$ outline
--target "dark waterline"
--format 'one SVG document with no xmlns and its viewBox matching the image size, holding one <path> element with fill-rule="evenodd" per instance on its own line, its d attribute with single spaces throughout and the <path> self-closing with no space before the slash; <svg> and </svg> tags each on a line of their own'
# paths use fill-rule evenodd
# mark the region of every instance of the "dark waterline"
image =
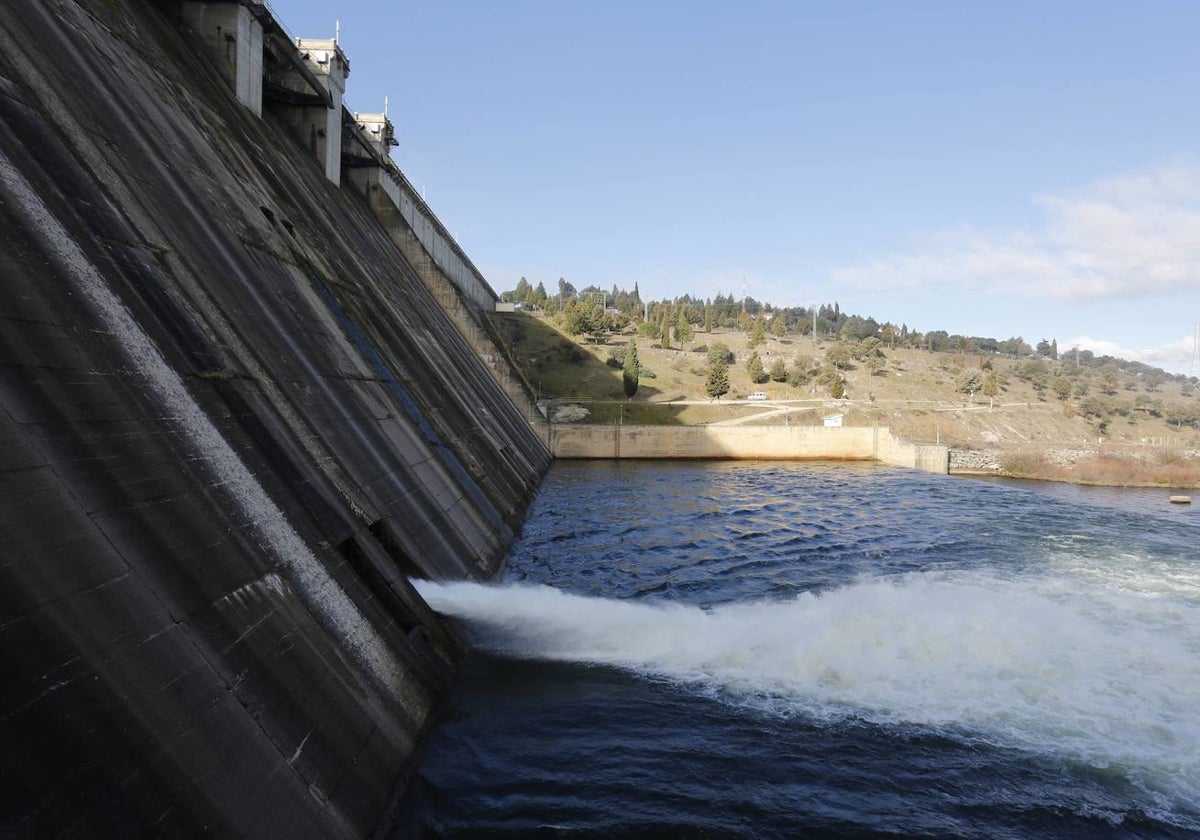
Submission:
<svg viewBox="0 0 1200 840">
<path fill-rule="evenodd" d="M 436 608 L 458 616 L 475 643 L 446 720 L 435 730 L 415 787 L 416 819 L 425 835 L 454 837 L 605 836 L 785 837 L 790 836 L 1191 837 L 1200 833 L 1200 729 L 1191 710 L 1200 692 L 1200 579 L 1192 511 L 1168 506 L 1165 493 L 956 480 L 863 464 L 556 464 L 508 561 L 502 589 L 467 585 L 427 593 Z"/>
</svg>

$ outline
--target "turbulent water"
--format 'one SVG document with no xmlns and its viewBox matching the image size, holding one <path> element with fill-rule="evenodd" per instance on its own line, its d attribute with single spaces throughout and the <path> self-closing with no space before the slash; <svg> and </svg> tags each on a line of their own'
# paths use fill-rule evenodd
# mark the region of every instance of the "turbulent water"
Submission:
<svg viewBox="0 0 1200 840">
<path fill-rule="evenodd" d="M 555 465 L 498 585 L 421 584 L 434 608 L 461 621 L 475 647 L 447 718 L 435 731 L 417 784 L 421 831 L 438 836 L 745 837 L 917 835 L 983 837 L 1200 837 L 1200 576 L 1194 510 L 1170 506 L 1163 491 L 1126 491 L 953 479 L 869 466 L 717 463 Z"/>
</svg>

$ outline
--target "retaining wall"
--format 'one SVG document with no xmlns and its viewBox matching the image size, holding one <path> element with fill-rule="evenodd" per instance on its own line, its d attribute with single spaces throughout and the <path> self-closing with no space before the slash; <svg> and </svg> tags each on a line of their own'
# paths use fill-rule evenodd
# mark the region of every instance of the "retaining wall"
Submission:
<svg viewBox="0 0 1200 840">
<path fill-rule="evenodd" d="M 634 459 L 749 459 L 772 460 L 802 459 L 817 460 L 877 460 L 888 464 L 944 474 L 947 470 L 948 455 L 946 447 L 913 445 L 897 439 L 887 428 L 847 427 L 836 428 L 797 426 L 792 427 L 588 425 L 553 424 L 549 426 L 549 447 L 556 458 L 577 459 L 629 458 Z"/>
</svg>

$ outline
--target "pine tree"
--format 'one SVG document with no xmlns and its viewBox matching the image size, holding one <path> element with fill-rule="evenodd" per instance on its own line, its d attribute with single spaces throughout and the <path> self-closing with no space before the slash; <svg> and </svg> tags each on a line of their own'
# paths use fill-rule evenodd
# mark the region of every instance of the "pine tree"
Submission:
<svg viewBox="0 0 1200 840">
<path fill-rule="evenodd" d="M 691 341 L 694 337 L 694 330 L 691 324 L 687 319 L 685 309 L 681 307 L 679 313 L 675 326 L 675 337 L 680 344 L 680 350 L 684 349 L 686 342 Z"/>
<path fill-rule="evenodd" d="M 747 361 L 746 366 L 747 373 L 753 383 L 758 384 L 767 381 L 768 377 L 761 359 L 757 352 L 753 352 Z"/>
<path fill-rule="evenodd" d="M 705 384 L 706 392 L 710 398 L 718 399 L 729 390 L 728 367 L 722 363 L 710 361 L 707 372 Z"/>
<path fill-rule="evenodd" d="M 637 354 L 636 341 L 631 338 L 625 356 L 622 374 L 622 382 L 625 395 L 631 399 L 637 393 L 639 386 L 640 366 Z"/>
<path fill-rule="evenodd" d="M 671 329 L 669 314 L 664 309 L 661 325 L 661 345 L 663 349 L 669 349 L 670 345 L 670 327 Z"/>
<path fill-rule="evenodd" d="M 705 308 L 705 324 L 704 328 L 706 334 L 711 334 L 713 326 L 713 307 L 711 301 L 707 301 Z"/>
<path fill-rule="evenodd" d="M 772 320 L 771 325 L 772 334 L 778 339 L 782 340 L 786 336 L 787 328 L 787 316 L 782 313 L 778 313 Z"/>
<path fill-rule="evenodd" d="M 765 323 L 761 313 L 753 322 L 749 333 L 748 346 L 752 348 L 762 345 L 765 341 L 766 331 Z"/>
</svg>

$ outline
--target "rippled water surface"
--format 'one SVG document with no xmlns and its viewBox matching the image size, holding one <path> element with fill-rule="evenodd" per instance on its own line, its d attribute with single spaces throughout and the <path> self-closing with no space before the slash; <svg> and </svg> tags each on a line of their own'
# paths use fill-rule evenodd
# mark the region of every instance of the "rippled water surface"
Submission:
<svg viewBox="0 0 1200 840">
<path fill-rule="evenodd" d="M 474 646 L 447 719 L 436 728 L 421 768 L 415 818 L 428 836 L 747 837 L 918 835 L 980 837 L 1200 837 L 1200 577 L 1193 509 L 1169 506 L 1164 491 L 1127 491 L 956 479 L 858 464 L 627 463 L 555 464 L 499 584 L 421 584 L 432 606 L 461 622 Z"/>
</svg>

